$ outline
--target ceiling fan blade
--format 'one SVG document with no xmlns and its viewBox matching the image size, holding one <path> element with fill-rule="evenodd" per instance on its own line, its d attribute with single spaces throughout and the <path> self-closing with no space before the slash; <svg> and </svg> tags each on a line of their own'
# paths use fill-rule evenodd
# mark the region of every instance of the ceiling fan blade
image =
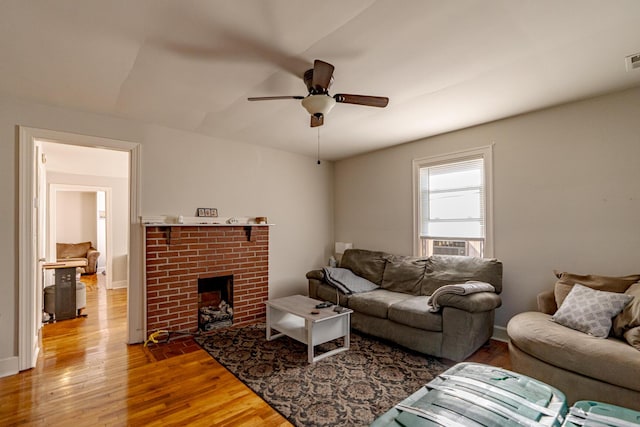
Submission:
<svg viewBox="0 0 640 427">
<path fill-rule="evenodd" d="M 250 101 L 255 101 L 274 100 L 293 99 L 297 99 L 301 100 L 304 99 L 304 96 L 271 96 L 267 97 L 251 97 L 247 98 L 249 102 Z"/>
<path fill-rule="evenodd" d="M 343 103 L 355 104 L 360 105 L 378 107 L 383 108 L 387 106 L 390 99 L 386 97 L 368 96 L 348 94 L 335 94 L 334 98 L 336 102 Z"/>
<path fill-rule="evenodd" d="M 311 127 L 315 127 L 322 126 L 323 124 L 324 119 L 324 115 L 311 115 L 311 120 L 310 125 Z"/>
<path fill-rule="evenodd" d="M 312 66 L 311 61 L 297 56 L 291 56 L 289 51 L 270 38 L 251 35 L 229 20 L 225 21 L 222 15 L 216 15 L 208 13 L 197 13 L 195 9 L 185 8 L 180 4 L 166 4 L 167 16 L 171 16 L 172 28 L 176 29 L 175 35 L 181 35 L 183 27 L 196 34 L 202 34 L 201 42 L 194 44 L 180 42 L 174 39 L 149 38 L 144 41 L 180 55 L 196 59 L 214 61 L 227 60 L 248 63 L 271 64 L 298 78 L 308 69 Z M 275 26 L 275 16 L 271 13 L 273 6 L 267 2 L 262 2 L 258 5 L 262 22 L 272 34 L 280 29 Z"/>
<path fill-rule="evenodd" d="M 312 89 L 317 93 L 326 93 L 330 85 L 334 69 L 334 66 L 326 62 L 316 59 L 314 62 L 313 74 L 312 83 Z"/>
</svg>

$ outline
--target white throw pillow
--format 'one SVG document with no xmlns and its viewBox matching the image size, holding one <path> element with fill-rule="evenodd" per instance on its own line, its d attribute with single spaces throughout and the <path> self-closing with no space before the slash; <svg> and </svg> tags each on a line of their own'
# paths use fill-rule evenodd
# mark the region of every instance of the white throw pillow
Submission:
<svg viewBox="0 0 640 427">
<path fill-rule="evenodd" d="M 626 305 L 630 302 L 633 297 L 625 294 L 612 292 L 598 291 L 576 283 L 558 310 L 552 317 L 553 321 L 562 325 L 588 334 L 600 338 L 607 338 L 612 326 L 612 318 L 622 311 Z"/>
</svg>

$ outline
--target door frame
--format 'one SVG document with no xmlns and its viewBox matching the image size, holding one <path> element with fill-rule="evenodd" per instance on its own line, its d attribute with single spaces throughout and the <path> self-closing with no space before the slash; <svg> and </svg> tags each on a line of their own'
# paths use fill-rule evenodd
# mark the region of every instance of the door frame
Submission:
<svg viewBox="0 0 640 427">
<path fill-rule="evenodd" d="M 18 370 L 35 368 L 39 351 L 39 334 L 42 323 L 36 321 L 41 308 L 37 306 L 37 291 L 38 258 L 36 241 L 37 199 L 35 178 L 36 156 L 36 141 L 41 140 L 80 146 L 129 152 L 129 255 L 127 309 L 127 342 L 131 344 L 144 341 L 144 305 L 142 255 L 142 235 L 140 222 L 141 210 L 141 144 L 133 142 L 23 126 L 18 126 L 19 144 L 19 208 L 18 221 L 19 225 L 18 276 L 19 295 L 18 308 Z"/>
</svg>

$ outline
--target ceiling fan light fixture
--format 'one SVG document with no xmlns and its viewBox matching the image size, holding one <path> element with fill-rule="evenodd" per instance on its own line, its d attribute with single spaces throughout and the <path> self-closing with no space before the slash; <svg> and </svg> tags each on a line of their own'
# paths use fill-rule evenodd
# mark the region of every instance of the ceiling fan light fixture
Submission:
<svg viewBox="0 0 640 427">
<path fill-rule="evenodd" d="M 328 94 L 328 89 L 331 85 L 333 81 L 334 66 L 321 60 L 315 59 L 313 68 L 308 70 L 304 74 L 303 79 L 308 91 L 307 97 L 299 96 L 281 96 L 251 97 L 247 99 L 251 101 L 273 100 L 288 99 L 300 99 L 302 105 L 311 116 L 310 127 L 318 127 L 324 125 L 324 118 L 332 109 L 336 103 L 343 103 L 383 108 L 387 106 L 389 99 L 385 97 L 361 95 L 349 94 L 337 94 L 332 97 Z"/>
<path fill-rule="evenodd" d="M 324 94 L 319 94 L 317 95 L 310 95 L 304 98 L 301 102 L 302 106 L 307 110 L 309 114 L 314 115 L 320 114 L 325 115 L 330 112 L 336 103 L 336 100 L 328 95 Z"/>
</svg>

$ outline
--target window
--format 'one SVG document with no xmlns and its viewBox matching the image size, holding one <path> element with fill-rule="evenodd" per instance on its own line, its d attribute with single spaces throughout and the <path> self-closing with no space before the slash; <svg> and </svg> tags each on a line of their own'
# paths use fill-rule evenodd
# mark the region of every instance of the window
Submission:
<svg viewBox="0 0 640 427">
<path fill-rule="evenodd" d="M 415 251 L 418 256 L 428 256 L 436 254 L 449 255 L 464 255 L 481 257 L 492 256 L 490 203 L 491 187 L 491 164 L 492 152 L 491 147 L 477 149 L 443 156 L 414 160 L 416 223 L 416 236 Z"/>
</svg>

